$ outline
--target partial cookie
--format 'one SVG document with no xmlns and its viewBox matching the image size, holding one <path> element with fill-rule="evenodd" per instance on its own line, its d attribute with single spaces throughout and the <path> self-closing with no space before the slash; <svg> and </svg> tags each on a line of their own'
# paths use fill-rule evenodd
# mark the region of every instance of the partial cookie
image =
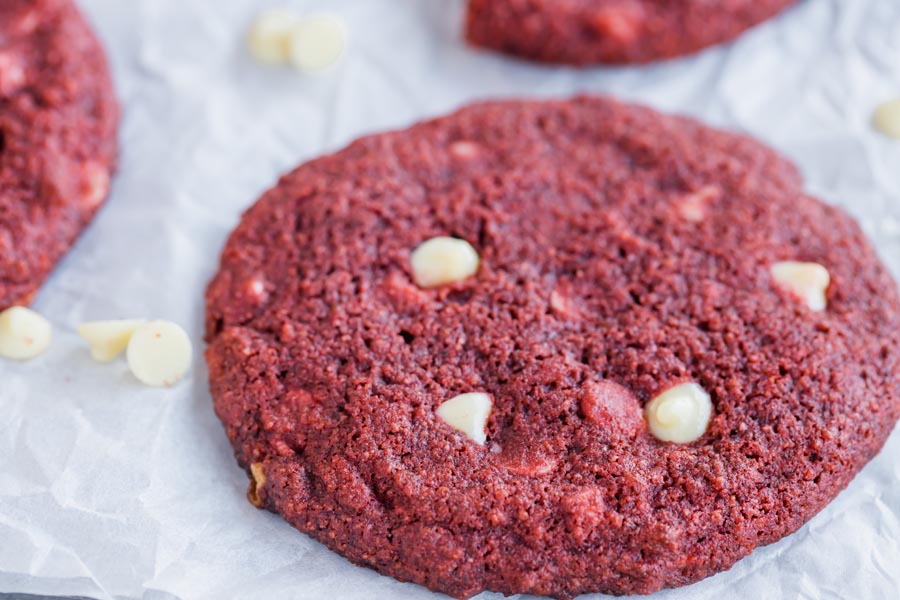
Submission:
<svg viewBox="0 0 900 600">
<path fill-rule="evenodd" d="M 215 409 L 251 482 L 249 498 L 358 564 L 461 598 L 485 590 L 569 597 L 585 592 L 643 593 L 686 584 L 726 569 L 751 550 L 795 531 L 839 492 L 881 447 L 900 413 L 900 303 L 896 285 L 851 217 L 806 195 L 796 168 L 773 151 L 750 139 L 612 100 L 585 97 L 566 101 L 485 103 L 400 131 L 363 138 L 342 151 L 308 163 L 287 175 L 249 211 L 231 237 L 207 294 L 207 358 Z"/>
<path fill-rule="evenodd" d="M 28 304 L 57 261 L 64 255 L 107 197 L 117 152 L 116 137 L 118 110 L 103 51 L 91 30 L 71 0 L 5 0 L 0 3 L 0 309 L 16 304 Z"/>
<path fill-rule="evenodd" d="M 466 33 L 468 40 L 473 44 L 539 61 L 574 65 L 644 63 L 691 53 L 706 47 L 733 39 L 746 30 L 774 16 L 797 0 L 676 0 L 469 0 Z"/>
</svg>

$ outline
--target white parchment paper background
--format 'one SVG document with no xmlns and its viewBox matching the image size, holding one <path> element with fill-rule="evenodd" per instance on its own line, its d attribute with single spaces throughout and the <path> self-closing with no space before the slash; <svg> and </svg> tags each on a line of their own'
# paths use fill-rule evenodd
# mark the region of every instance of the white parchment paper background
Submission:
<svg viewBox="0 0 900 600">
<path fill-rule="evenodd" d="M 857 215 L 894 271 L 900 277 L 900 145 L 870 131 L 870 110 L 880 101 L 900 93 L 900 0 L 808 0 L 732 45 L 683 60 L 644 68 L 576 70 L 540 67 L 467 49 L 460 40 L 462 0 L 282 0 L 301 10 L 326 9 L 341 14 L 348 23 L 352 45 L 344 63 L 324 76 L 309 77 L 253 64 L 243 53 L 242 35 L 250 19 L 268 0 L 81 0 L 108 47 L 124 112 L 121 167 L 108 206 L 43 289 L 35 306 L 55 323 L 56 340 L 48 354 L 28 364 L 0 363 L 0 591 L 78 594 L 107 599 L 429 599 L 436 595 L 353 566 L 244 500 L 246 481 L 212 412 L 200 344 L 204 285 L 216 268 L 220 247 L 241 213 L 283 171 L 367 132 L 397 127 L 451 110 L 475 98 L 522 95 L 557 96 L 582 91 L 607 92 L 753 134 L 769 142 L 801 164 L 811 191 Z M 726 598 L 884 599 L 900 597 L 900 434 L 895 433 L 885 449 L 834 503 L 793 536 L 754 553 L 731 570 L 686 589 L 664 592 L 657 598 L 696 600 Z M 133 316 L 171 318 L 185 325 L 197 342 L 193 376 L 175 389 L 162 391 L 138 386 L 122 363 L 95 365 L 73 331 L 81 320 Z"/>
</svg>

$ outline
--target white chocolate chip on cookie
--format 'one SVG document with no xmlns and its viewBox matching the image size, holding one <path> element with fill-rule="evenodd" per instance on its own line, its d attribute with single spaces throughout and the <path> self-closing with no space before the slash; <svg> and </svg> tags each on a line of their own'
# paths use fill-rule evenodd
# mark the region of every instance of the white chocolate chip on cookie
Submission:
<svg viewBox="0 0 900 600">
<path fill-rule="evenodd" d="M 830 282 L 830 275 L 827 269 L 818 263 L 808 262 L 785 261 L 773 264 L 771 268 L 772 277 L 778 284 L 800 298 L 812 311 L 823 311 L 827 305 L 826 292 Z"/>
<path fill-rule="evenodd" d="M 284 9 L 271 9 L 260 14 L 254 21 L 247 35 L 247 48 L 253 58 L 260 62 L 268 64 L 277 64 L 287 62 L 290 54 L 290 42 L 293 31 L 299 24 L 301 20 L 300 16 Z"/>
<path fill-rule="evenodd" d="M 701 387 L 694 383 L 684 383 L 669 389 L 652 399 L 645 408 L 645 413 L 650 430 L 655 437 L 663 441 L 679 443 L 690 443 L 702 436 L 706 430 L 713 410 L 709 394 Z"/>
<path fill-rule="evenodd" d="M 876 129 L 885 135 L 893 138 L 900 139 L 900 98 L 886 102 L 877 107 L 873 115 L 873 124 Z"/>
<path fill-rule="evenodd" d="M 94 209 L 101 205 L 109 193 L 110 189 L 110 177 L 108 171 L 101 164 L 93 162 L 88 162 L 81 167 L 82 182 L 80 191 L 81 195 L 82 206 L 89 210 Z"/>
<path fill-rule="evenodd" d="M 252 463 L 250 469 L 251 473 L 251 477 L 247 493 L 247 497 L 252 504 L 257 507 L 262 507 L 262 500 L 259 493 L 265 484 L 266 477 L 263 463 Z"/>
<path fill-rule="evenodd" d="M 109 321 L 98 321 L 85 323 L 79 326 L 78 331 L 79 335 L 91 344 L 91 354 L 95 361 L 104 363 L 112 361 L 125 350 L 133 334 L 145 321 L 141 320 L 111 320 Z"/>
<path fill-rule="evenodd" d="M 481 445 L 486 442 L 486 424 L 492 408 L 492 400 L 490 395 L 485 393 L 467 393 L 455 397 L 441 404 L 436 411 L 437 416 L 454 429 L 464 434 L 473 441 Z"/>
<path fill-rule="evenodd" d="M 462 280 L 474 275 L 479 268 L 480 258 L 477 252 L 467 241 L 455 238 L 445 237 L 435 237 L 423 243 L 414 250 L 411 256 L 411 264 L 415 280 L 420 287 L 427 288 L 435 287 Z"/>
<path fill-rule="evenodd" d="M 152 386 L 171 386 L 178 382 L 189 370 L 192 360 L 192 344 L 184 330 L 176 324 L 165 321 L 152 321 L 139 326 L 131 337 L 126 350 L 128 365 L 135 377 L 143 383 Z"/>
<path fill-rule="evenodd" d="M 25 85 L 27 81 L 24 63 L 22 57 L 12 51 L 0 51 L 0 96 L 11 96 Z"/>
<path fill-rule="evenodd" d="M 481 152 L 480 146 L 474 142 L 463 140 L 452 143 L 449 147 L 449 153 L 455 158 L 462 160 L 470 160 L 476 158 Z"/>
<path fill-rule="evenodd" d="M 15 306 L 0 312 L 0 357 L 18 360 L 26 360 L 34 358 L 44 352 L 50 345 L 52 338 L 52 327 L 49 321 L 33 310 L 19 306 Z"/>
<path fill-rule="evenodd" d="M 324 14 L 305 17 L 292 29 L 288 44 L 289 48 L 288 59 L 294 67 L 302 71 L 309 72 L 320 71 L 338 62 L 344 52 L 346 44 L 346 31 L 343 22 L 335 16 Z"/>
</svg>

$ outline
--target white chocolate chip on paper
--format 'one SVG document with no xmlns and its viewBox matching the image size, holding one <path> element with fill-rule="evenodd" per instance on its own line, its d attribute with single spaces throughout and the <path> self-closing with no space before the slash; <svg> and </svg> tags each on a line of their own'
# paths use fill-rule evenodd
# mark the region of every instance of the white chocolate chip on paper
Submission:
<svg viewBox="0 0 900 600">
<path fill-rule="evenodd" d="M 872 120 L 874 127 L 883 134 L 891 138 L 900 139 L 900 97 L 882 104 L 875 109 Z"/>
<path fill-rule="evenodd" d="M 34 358 L 46 351 L 52 340 L 52 326 L 48 320 L 33 310 L 19 306 L 13 306 L 0 313 L 0 357 L 17 360 L 26 360 Z"/>
<path fill-rule="evenodd" d="M 137 328 L 131 337 L 126 350 L 128 365 L 135 377 L 143 383 L 150 386 L 170 386 L 175 384 L 189 371 L 192 360 L 192 344 L 186 332 L 177 324 L 166 321 L 157 320 L 146 323 Z"/>
<path fill-rule="evenodd" d="M 303 17 L 292 30 L 289 39 L 289 52 L 288 59 L 294 67 L 305 72 L 314 72 L 323 70 L 339 61 L 344 53 L 346 45 L 346 29 L 343 22 L 335 16 L 327 14 L 320 14 Z"/>
<path fill-rule="evenodd" d="M 477 392 L 459 395 L 441 404 L 436 411 L 437 416 L 452 428 L 464 434 L 471 440 L 481 445 L 486 443 L 486 426 L 492 407 L 492 400 L 489 394 Z"/>
<path fill-rule="evenodd" d="M 146 321 L 134 319 L 136 320 L 116 320 L 88 322 L 79 326 L 78 331 L 79 335 L 91 345 L 91 354 L 94 360 L 103 363 L 110 362 L 124 352 L 133 334 Z"/>
<path fill-rule="evenodd" d="M 645 408 L 646 419 L 651 432 L 657 439 L 683 444 L 693 442 L 705 433 L 712 413 L 712 405 L 709 394 L 701 387 L 694 383 L 684 383 L 668 389 L 651 400 Z"/>
<path fill-rule="evenodd" d="M 773 264 L 771 268 L 771 274 L 775 282 L 801 299 L 812 311 L 823 311 L 827 305 L 826 292 L 830 284 L 830 275 L 827 269 L 820 264 L 811 262 L 783 261 Z"/>
<path fill-rule="evenodd" d="M 415 280 L 420 287 L 427 288 L 435 287 L 463 280 L 474 275 L 478 270 L 480 263 L 480 258 L 476 250 L 467 241 L 449 237 L 435 237 L 424 242 L 414 250 L 411 256 L 411 264 Z"/>
<path fill-rule="evenodd" d="M 247 48 L 252 57 L 261 63 L 270 64 L 278 64 L 287 62 L 290 55 L 290 42 L 292 33 L 301 21 L 300 16 L 286 9 L 270 9 L 257 16 L 250 28 L 246 40 Z"/>
</svg>

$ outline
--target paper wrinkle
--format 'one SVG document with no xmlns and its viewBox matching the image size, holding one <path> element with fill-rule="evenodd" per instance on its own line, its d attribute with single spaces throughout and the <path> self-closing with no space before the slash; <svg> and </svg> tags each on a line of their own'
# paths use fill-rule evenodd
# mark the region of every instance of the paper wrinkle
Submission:
<svg viewBox="0 0 900 600">
<path fill-rule="evenodd" d="M 30 363 L 0 363 L 0 591 L 91 595 L 97 598 L 168 600 L 371 598 L 432 599 L 440 596 L 357 567 L 245 501 L 246 477 L 236 465 L 220 424 L 213 414 L 202 355 L 203 291 L 216 268 L 222 244 L 242 213 L 278 176 L 305 160 L 339 148 L 356 137 L 451 111 L 470 101 L 489 97 L 566 96 L 579 92 L 605 92 L 757 136 L 794 159 L 806 177 L 808 191 L 856 215 L 895 275 L 900 275 L 900 144 L 875 133 L 870 126 L 871 109 L 900 92 L 900 2 L 889 0 L 808 0 L 732 44 L 682 60 L 643 67 L 581 70 L 541 66 L 467 48 L 461 41 L 462 0 L 190 0 L 79 0 L 107 43 L 124 112 L 121 162 L 109 203 L 41 292 L 35 308 L 53 321 L 55 341 L 46 355 Z M 892 598 L 900 584 L 900 434 L 895 432 L 884 450 L 830 506 L 797 533 L 756 552 L 729 571 L 685 589 L 660 592 L 656 599 Z M 171 319 L 185 326 L 196 344 L 194 370 L 178 387 L 163 390 L 140 387 L 121 360 L 107 366 L 94 363 L 75 330 L 82 321 L 131 317 Z M 344 62 L 321 76 L 253 64 L 242 48 L 246 28 L 259 10 L 275 5 L 339 13 L 348 23 L 350 45 Z"/>
</svg>

